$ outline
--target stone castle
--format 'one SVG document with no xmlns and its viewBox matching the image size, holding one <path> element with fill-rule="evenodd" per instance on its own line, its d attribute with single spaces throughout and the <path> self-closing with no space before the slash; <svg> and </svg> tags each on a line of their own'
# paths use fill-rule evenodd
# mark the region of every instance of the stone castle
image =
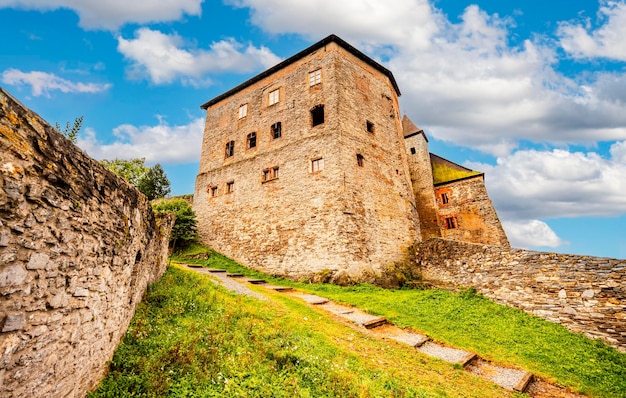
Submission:
<svg viewBox="0 0 626 398">
<path fill-rule="evenodd" d="M 330 275 L 333 280 L 367 280 L 382 274 L 390 264 L 406 262 L 411 244 L 433 237 L 508 247 L 509 243 L 485 188 L 484 175 L 429 153 L 427 136 L 407 116 L 401 117 L 398 101 L 400 90 L 391 72 L 337 36 L 331 35 L 299 53 L 202 105 L 207 112 L 200 165 L 195 187 L 194 206 L 202 242 L 246 265 L 269 273 L 297 278 L 308 278 L 318 274 Z"/>
</svg>

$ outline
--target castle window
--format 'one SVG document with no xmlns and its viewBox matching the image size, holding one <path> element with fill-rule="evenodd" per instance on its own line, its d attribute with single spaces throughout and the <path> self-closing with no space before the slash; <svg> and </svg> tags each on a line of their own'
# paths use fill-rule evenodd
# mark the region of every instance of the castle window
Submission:
<svg viewBox="0 0 626 398">
<path fill-rule="evenodd" d="M 271 126 L 271 130 L 273 139 L 276 139 L 281 138 L 282 134 L 282 129 L 281 122 L 277 122 Z"/>
<path fill-rule="evenodd" d="M 269 105 L 273 105 L 279 102 L 279 89 L 278 89 L 271 91 L 269 94 Z"/>
<path fill-rule="evenodd" d="M 269 181 L 275 179 L 277 179 L 279 175 L 279 168 L 280 167 L 276 166 L 271 168 L 265 169 L 263 171 L 263 182 Z"/>
<path fill-rule="evenodd" d="M 324 124 L 324 105 L 318 105 L 313 108 L 312 108 L 310 112 L 311 114 L 311 119 L 312 127 L 322 124 Z"/>
<path fill-rule="evenodd" d="M 234 181 L 231 181 L 226 184 L 227 189 L 227 193 L 231 193 L 234 192 Z"/>
<path fill-rule="evenodd" d="M 445 217 L 445 225 L 446 229 L 456 229 L 458 226 L 456 217 Z"/>
<path fill-rule="evenodd" d="M 321 83 L 321 69 L 318 69 L 314 71 L 309 73 L 309 80 L 310 86 L 313 86 Z"/>
<path fill-rule="evenodd" d="M 311 165 L 311 171 L 314 173 L 322 171 L 324 168 L 324 163 L 323 158 L 320 158 L 312 160 Z"/>
<path fill-rule="evenodd" d="M 441 198 L 442 204 L 448 204 L 449 202 L 449 196 L 447 192 L 443 192 L 445 193 L 441 193 Z"/>
<path fill-rule="evenodd" d="M 256 147 L 257 139 L 256 131 L 251 133 L 247 135 L 246 143 L 247 149 L 253 148 Z"/>
<path fill-rule="evenodd" d="M 363 167 L 364 165 L 364 158 L 361 154 L 357 154 L 356 156 L 357 162 L 357 164 L 359 167 Z"/>
<path fill-rule="evenodd" d="M 218 186 L 211 186 L 210 185 L 209 190 L 211 197 L 216 197 L 218 194 Z"/>
<path fill-rule="evenodd" d="M 239 108 L 239 113 L 238 115 L 239 119 L 243 118 L 247 116 L 247 104 L 241 104 Z"/>
<path fill-rule="evenodd" d="M 416 151 L 415 147 L 411 147 L 410 149 L 410 153 L 414 155 L 415 153 L 416 155 Z"/>
<path fill-rule="evenodd" d="M 230 141 L 226 144 L 225 151 L 225 156 L 226 158 L 231 157 L 234 155 L 234 141 Z"/>
<path fill-rule="evenodd" d="M 366 121 L 366 128 L 367 132 L 372 133 L 374 133 L 374 123 L 370 122 L 371 121 Z"/>
</svg>

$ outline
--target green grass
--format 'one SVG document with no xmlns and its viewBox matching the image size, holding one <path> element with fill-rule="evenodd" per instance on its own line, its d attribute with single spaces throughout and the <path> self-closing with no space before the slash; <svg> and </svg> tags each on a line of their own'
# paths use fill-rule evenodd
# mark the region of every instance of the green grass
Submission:
<svg viewBox="0 0 626 398">
<path fill-rule="evenodd" d="M 389 290 L 367 285 L 344 287 L 327 284 L 311 284 L 274 278 L 246 268 L 219 254 L 213 254 L 208 260 L 200 262 L 210 267 L 222 268 L 294 287 L 338 301 L 356 306 L 373 314 L 384 316 L 398 326 L 411 328 L 426 334 L 436 340 L 478 353 L 481 357 L 503 364 L 516 365 L 559 384 L 571 387 L 585 394 L 602 397 L 626 397 L 626 355 L 602 343 L 571 332 L 560 325 L 531 316 L 519 310 L 497 304 L 469 291 L 461 294 L 440 290 Z M 189 251 L 207 250 L 198 245 Z"/>
<path fill-rule="evenodd" d="M 374 340 L 302 303 L 277 294 L 273 295 L 274 300 L 263 302 L 243 296 L 237 296 L 212 283 L 208 278 L 172 265 L 159 282 L 151 285 L 110 365 L 110 373 L 88 397 L 356 397 L 455 397 L 459 396 L 492 397 L 512 395 L 491 384 L 443 362 L 420 355 L 410 348 Z"/>
</svg>

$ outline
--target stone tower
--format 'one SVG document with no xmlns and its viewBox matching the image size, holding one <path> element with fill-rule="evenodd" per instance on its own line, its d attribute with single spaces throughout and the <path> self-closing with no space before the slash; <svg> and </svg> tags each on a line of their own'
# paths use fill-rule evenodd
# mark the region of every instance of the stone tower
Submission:
<svg viewBox="0 0 626 398">
<path fill-rule="evenodd" d="M 356 280 L 383 272 L 387 264 L 407 260 L 407 247 L 421 238 L 419 220 L 398 104 L 399 90 L 392 73 L 338 37 L 332 35 L 201 106 L 207 113 L 200 167 L 196 182 L 194 201 L 201 241 L 218 251 L 248 266 L 273 274 L 302 278 L 320 274 L 343 275 Z"/>
</svg>

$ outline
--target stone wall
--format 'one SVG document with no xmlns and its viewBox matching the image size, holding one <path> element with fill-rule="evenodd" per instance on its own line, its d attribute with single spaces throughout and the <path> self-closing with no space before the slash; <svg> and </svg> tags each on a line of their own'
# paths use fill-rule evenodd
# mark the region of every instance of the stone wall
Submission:
<svg viewBox="0 0 626 398">
<path fill-rule="evenodd" d="M 459 286 L 476 288 L 478 292 L 497 302 L 515 307 L 548 320 L 560 323 L 574 332 L 581 332 L 592 338 L 600 338 L 626 353 L 626 260 L 530 251 L 525 250 L 458 242 L 439 238 L 427 240 L 415 246 L 415 262 L 424 279 Z"/>
<path fill-rule="evenodd" d="M 146 197 L 75 147 L 36 114 L 27 109 L 0 88 L 0 397 L 81 397 L 97 384 L 106 371 L 106 364 L 120 341 L 148 284 L 160 278 L 166 266 L 168 236 L 173 222 L 172 216 L 156 220 Z"/>
</svg>

